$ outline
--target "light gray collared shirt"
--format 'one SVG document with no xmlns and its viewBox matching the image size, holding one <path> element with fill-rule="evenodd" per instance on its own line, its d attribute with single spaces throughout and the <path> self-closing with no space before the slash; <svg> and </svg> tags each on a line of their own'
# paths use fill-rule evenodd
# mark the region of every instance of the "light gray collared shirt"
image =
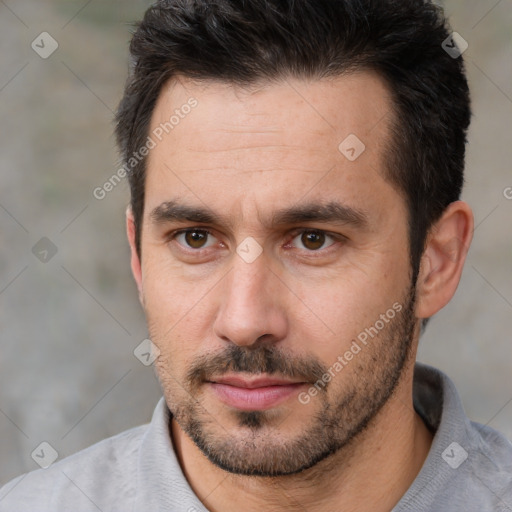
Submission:
<svg viewBox="0 0 512 512">
<path fill-rule="evenodd" d="M 170 414 L 162 397 L 157 406 L 150 424 L 132 429 L 96 444 L 49 467 L 20 476 L 0 489 L 0 512 L 117 512 L 208 512 L 194 493 L 183 474 L 175 453 L 168 429 Z M 502 435 L 489 427 L 472 422 L 466 416 L 454 385 L 448 377 L 436 369 L 417 363 L 414 380 L 414 407 L 435 435 L 431 449 L 419 474 L 403 497 L 391 512 L 512 512 L 512 444 Z"/>
</svg>

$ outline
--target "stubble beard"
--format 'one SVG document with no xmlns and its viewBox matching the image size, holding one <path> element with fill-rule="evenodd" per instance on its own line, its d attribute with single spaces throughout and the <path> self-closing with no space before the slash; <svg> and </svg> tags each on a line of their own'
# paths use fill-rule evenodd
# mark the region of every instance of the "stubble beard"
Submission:
<svg viewBox="0 0 512 512">
<path fill-rule="evenodd" d="M 172 417 L 208 459 L 218 467 L 233 474 L 266 477 L 275 477 L 295 474 L 306 470 L 353 443 L 367 427 L 390 398 L 398 385 L 410 358 L 416 321 L 414 316 L 415 288 L 411 287 L 404 301 L 402 310 L 377 337 L 369 342 L 347 367 L 343 368 L 342 373 L 351 372 L 351 380 L 343 382 L 343 388 L 333 394 L 336 377 L 308 404 L 299 407 L 315 407 L 316 411 L 300 433 L 291 438 L 285 436 L 279 428 L 293 413 L 278 414 L 275 410 L 251 411 L 231 410 L 225 418 L 213 417 L 201 403 L 201 392 L 209 376 L 232 372 L 266 373 L 293 378 L 304 377 L 307 382 L 315 382 L 328 372 L 328 367 L 314 359 L 301 359 L 285 355 L 272 345 L 243 348 L 233 344 L 220 354 L 199 358 L 191 367 L 184 381 L 177 387 L 175 379 L 166 377 L 168 361 L 162 359 L 156 366 Z"/>
</svg>

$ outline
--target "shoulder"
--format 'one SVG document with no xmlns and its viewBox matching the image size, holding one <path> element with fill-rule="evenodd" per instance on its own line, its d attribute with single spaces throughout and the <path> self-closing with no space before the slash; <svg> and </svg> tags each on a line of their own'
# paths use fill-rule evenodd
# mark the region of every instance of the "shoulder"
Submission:
<svg viewBox="0 0 512 512">
<path fill-rule="evenodd" d="M 512 442 L 499 432 L 487 426 L 474 422 L 470 422 L 472 429 L 470 452 L 467 459 L 472 463 L 468 466 L 471 471 L 472 481 L 481 488 L 483 492 L 488 492 L 495 497 L 498 504 L 501 500 L 512 508 Z"/>
<path fill-rule="evenodd" d="M 510 512 L 512 508 L 512 444 L 504 435 L 490 427 L 471 421 L 466 415 L 459 395 L 453 382 L 442 372 L 432 367 L 416 364 L 414 391 L 414 402 L 415 408 L 434 435 L 431 449 L 419 474 L 393 512 L 413 510 L 417 512 L 468 510 L 477 510 L 481 512 Z"/>
<path fill-rule="evenodd" d="M 55 463 L 47 469 L 42 469 L 25 474 L 13 480 L 0 489 L 0 512 L 26 512 L 47 511 L 59 509 L 79 511 L 102 509 L 101 503 L 109 504 L 108 509 L 112 511 L 112 503 L 117 503 L 122 507 L 121 502 L 135 494 L 138 457 L 142 440 L 149 426 L 145 425 L 128 430 L 113 437 L 104 440 L 86 449 Z"/>
</svg>

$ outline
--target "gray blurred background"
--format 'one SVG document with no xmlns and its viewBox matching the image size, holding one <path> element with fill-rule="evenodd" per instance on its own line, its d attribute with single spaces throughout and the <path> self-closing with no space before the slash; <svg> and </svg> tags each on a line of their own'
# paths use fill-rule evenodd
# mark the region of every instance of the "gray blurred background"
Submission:
<svg viewBox="0 0 512 512">
<path fill-rule="evenodd" d="M 0 0 L 0 333 L 0 485 L 16 475 L 39 467 L 30 455 L 43 440 L 51 443 L 61 458 L 130 427 L 149 421 L 160 392 L 152 367 L 145 367 L 132 352 L 148 334 L 129 269 L 129 253 L 124 231 L 124 211 L 129 199 L 127 183 L 121 183 L 101 201 L 92 194 L 119 168 L 112 131 L 113 113 L 120 99 L 126 75 L 131 21 L 138 20 L 150 2 L 119 0 Z M 451 303 L 432 320 L 420 344 L 419 359 L 446 371 L 456 383 L 470 417 L 512 436 L 512 187 L 512 45 L 512 0 L 451 0 L 444 3 L 454 29 L 470 44 L 465 56 L 473 97 L 474 113 L 467 164 L 467 181 L 464 197 L 474 208 L 477 230 L 459 290 Z M 38 56 L 51 50 L 53 42 L 41 32 L 48 32 L 60 46 L 48 59 Z"/>
</svg>

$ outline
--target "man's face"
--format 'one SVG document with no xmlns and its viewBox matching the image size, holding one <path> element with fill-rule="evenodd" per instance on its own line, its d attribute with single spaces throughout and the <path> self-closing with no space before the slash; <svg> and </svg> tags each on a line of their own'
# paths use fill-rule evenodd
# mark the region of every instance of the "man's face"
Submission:
<svg viewBox="0 0 512 512">
<path fill-rule="evenodd" d="M 149 155 L 145 191 L 140 288 L 151 338 L 161 352 L 156 365 L 168 405 L 179 425 L 215 464 L 235 473 L 267 475 L 291 474 L 309 467 L 345 445 L 365 428 L 389 397 L 400 377 L 414 336 L 413 289 L 411 285 L 405 202 L 395 188 L 383 179 L 391 113 L 389 93 L 381 80 L 371 73 L 359 73 L 327 81 L 288 80 L 249 91 L 218 83 L 175 82 L 163 90 L 152 117 L 150 133 L 177 113 L 171 128 Z"/>
</svg>

